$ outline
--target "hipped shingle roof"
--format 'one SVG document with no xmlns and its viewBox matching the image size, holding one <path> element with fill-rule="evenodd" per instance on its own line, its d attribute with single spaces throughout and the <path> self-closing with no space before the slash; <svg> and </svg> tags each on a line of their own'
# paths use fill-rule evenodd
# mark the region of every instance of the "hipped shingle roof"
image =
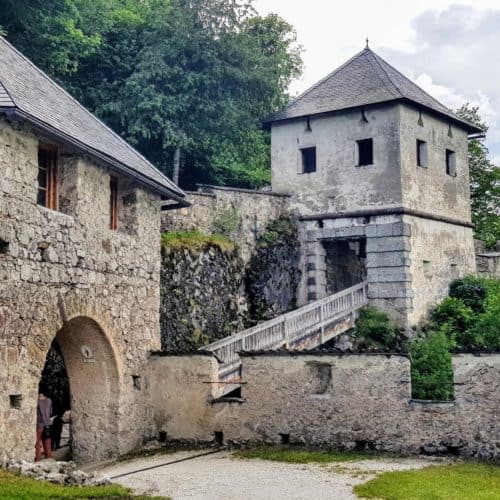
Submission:
<svg viewBox="0 0 500 500">
<path fill-rule="evenodd" d="M 479 128 L 458 116 L 398 71 L 370 49 L 366 48 L 293 100 L 282 110 L 274 114 L 266 120 L 267 124 L 278 121 L 315 115 L 393 101 L 410 101 L 425 109 L 451 120 L 471 133 L 482 132 Z"/>
</svg>

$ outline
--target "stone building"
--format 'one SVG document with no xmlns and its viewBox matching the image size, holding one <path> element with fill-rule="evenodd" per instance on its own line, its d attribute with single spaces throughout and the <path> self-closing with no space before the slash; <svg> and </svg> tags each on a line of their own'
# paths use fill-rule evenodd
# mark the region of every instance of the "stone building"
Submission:
<svg viewBox="0 0 500 500">
<path fill-rule="evenodd" d="M 470 207 L 467 144 L 468 136 L 482 132 L 478 128 L 460 118 L 405 77 L 367 47 L 270 118 L 267 123 L 272 135 L 272 189 L 274 193 L 290 194 L 290 209 L 299 215 L 303 232 L 304 247 L 302 267 L 303 275 L 299 304 L 314 300 L 364 280 L 368 280 L 370 303 L 388 311 L 401 324 L 415 324 L 425 316 L 429 307 L 445 295 L 450 280 L 475 271 L 475 262 Z"/>
<path fill-rule="evenodd" d="M 149 436 L 150 407 L 147 403 L 147 388 L 143 375 L 150 351 L 159 348 L 160 210 L 167 199 L 175 206 L 188 206 L 183 193 L 144 158 L 80 105 L 0 36 L 0 266 L 0 461 L 4 456 L 30 458 L 34 455 L 35 423 L 38 385 L 49 349 L 57 347 L 62 353 L 70 384 L 74 459 L 82 461 L 101 459 L 131 450 Z"/>
</svg>

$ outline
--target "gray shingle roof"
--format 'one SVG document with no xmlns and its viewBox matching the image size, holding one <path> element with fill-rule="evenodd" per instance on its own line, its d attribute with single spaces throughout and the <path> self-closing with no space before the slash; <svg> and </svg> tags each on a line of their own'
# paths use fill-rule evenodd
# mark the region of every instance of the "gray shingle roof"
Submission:
<svg viewBox="0 0 500 500">
<path fill-rule="evenodd" d="M 481 132 L 476 126 L 460 118 L 450 110 L 423 90 L 367 47 L 337 69 L 293 100 L 283 109 L 267 119 L 266 123 L 325 113 L 397 100 L 409 100 L 431 111 L 451 119 L 456 123 L 460 124 L 468 131 L 472 133 Z"/>
<path fill-rule="evenodd" d="M 0 110 L 14 110 L 27 119 L 31 120 L 56 135 L 75 143 L 90 154 L 94 154 L 101 159 L 110 162 L 113 166 L 166 196 L 184 197 L 184 193 L 131 146 L 82 106 L 65 91 L 20 53 L 0 35 Z"/>
</svg>

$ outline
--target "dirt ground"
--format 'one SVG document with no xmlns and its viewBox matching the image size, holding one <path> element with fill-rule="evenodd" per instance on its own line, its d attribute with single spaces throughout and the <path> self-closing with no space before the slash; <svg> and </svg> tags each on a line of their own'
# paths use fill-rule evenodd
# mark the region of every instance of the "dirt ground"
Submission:
<svg viewBox="0 0 500 500">
<path fill-rule="evenodd" d="M 381 458 L 360 461 L 324 464 L 292 464 L 259 460 L 234 458 L 229 450 L 117 478 L 112 481 L 133 489 L 138 493 L 169 496 L 176 500 L 281 500 L 332 500 L 357 499 L 352 490 L 353 486 L 367 481 L 379 473 L 386 471 L 416 469 L 435 463 L 436 459 L 426 457 L 406 458 Z M 185 451 L 167 455 L 162 455 L 146 458 L 140 458 L 108 466 L 99 472 L 111 477 L 140 469 L 197 455 L 203 451 Z"/>
</svg>

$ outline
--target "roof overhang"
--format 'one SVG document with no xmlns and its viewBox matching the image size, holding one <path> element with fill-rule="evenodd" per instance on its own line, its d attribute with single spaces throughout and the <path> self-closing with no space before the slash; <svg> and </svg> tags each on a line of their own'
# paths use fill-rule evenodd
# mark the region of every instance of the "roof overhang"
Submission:
<svg viewBox="0 0 500 500">
<path fill-rule="evenodd" d="M 385 104 L 390 105 L 401 103 L 408 104 L 429 114 L 438 117 L 443 120 L 450 122 L 466 131 L 469 135 L 478 134 L 484 134 L 483 130 L 471 123 L 463 119 L 442 113 L 410 99 L 403 97 L 372 103 L 364 104 L 332 110 L 326 110 L 321 112 L 310 114 L 302 114 L 290 117 L 278 119 L 272 118 L 276 115 L 271 115 L 263 121 L 263 125 L 264 129 L 269 131 L 274 123 L 284 123 L 307 119 L 310 117 L 325 117 L 359 110 L 379 107 Z"/>
<path fill-rule="evenodd" d="M 181 190 L 177 193 L 147 176 L 136 171 L 126 165 L 95 149 L 90 147 L 78 140 L 72 137 L 16 107 L 0 108 L 0 113 L 5 115 L 8 119 L 20 119 L 28 122 L 37 129 L 41 130 L 44 134 L 57 140 L 101 161 L 112 170 L 132 178 L 138 183 L 151 190 L 159 194 L 164 198 L 176 201 L 181 206 L 185 207 L 190 206 L 190 203 L 184 199 L 184 194 Z"/>
</svg>

